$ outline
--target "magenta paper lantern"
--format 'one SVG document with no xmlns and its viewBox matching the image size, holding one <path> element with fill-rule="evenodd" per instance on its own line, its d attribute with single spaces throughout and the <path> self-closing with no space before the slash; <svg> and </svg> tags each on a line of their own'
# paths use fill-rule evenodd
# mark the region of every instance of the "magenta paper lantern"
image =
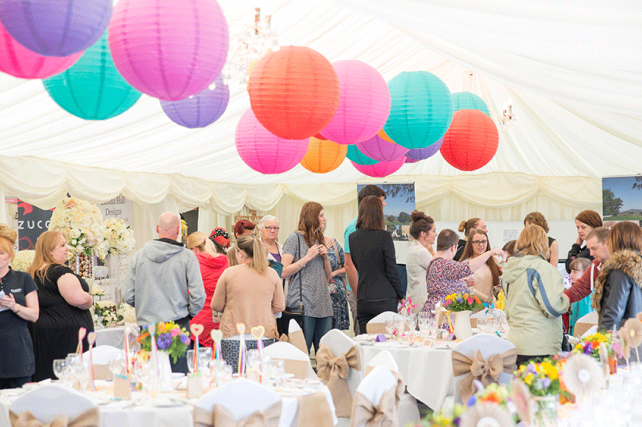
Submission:
<svg viewBox="0 0 642 427">
<path fill-rule="evenodd" d="M 399 170 L 404 163 L 406 158 L 405 156 L 402 156 L 392 161 L 385 162 L 381 162 L 371 165 L 360 165 L 353 162 L 352 163 L 355 168 L 362 173 L 371 177 L 384 177 L 392 174 Z"/>
<path fill-rule="evenodd" d="M 409 151 L 409 149 L 394 143 L 389 142 L 375 134 L 374 136 L 367 140 L 356 144 L 357 148 L 364 154 L 369 157 L 379 161 L 391 161 L 403 156 Z"/>
<path fill-rule="evenodd" d="M 365 141 L 376 135 L 386 122 L 390 111 L 391 99 L 389 90 L 385 81 L 375 68 L 358 60 L 346 60 L 332 63 L 338 76 L 340 85 L 340 101 L 336 113 L 331 121 L 320 133 L 328 139 L 341 144 L 352 144 Z"/>
<path fill-rule="evenodd" d="M 109 44 L 114 62 L 121 75 L 134 87 L 144 93 L 162 100 L 172 101 L 183 99 L 201 92 L 213 82 L 220 73 L 226 60 L 229 44 L 229 30 L 223 13 L 217 2 L 213 0 L 178 1 L 174 0 L 120 0 L 115 7 L 113 17 L 109 29 Z"/>
<path fill-rule="evenodd" d="M 83 51 L 95 43 L 105 32 L 112 16 L 113 0 L 1 0 L 0 5 L 0 19 L 13 38 L 29 50 L 45 56 L 65 57 Z"/>
<path fill-rule="evenodd" d="M 60 73 L 69 68 L 82 56 L 83 52 L 76 53 L 67 57 L 49 57 L 40 55 L 26 48 L 19 43 L 9 34 L 0 22 L 0 71 L 7 73 L 16 77 L 28 79 L 43 79 Z"/>
<path fill-rule="evenodd" d="M 426 159 L 434 155 L 438 151 L 439 151 L 442 145 L 443 141 L 443 137 L 436 142 L 424 148 L 414 149 L 409 150 L 405 155 L 407 157 L 418 161 Z"/>
<path fill-rule="evenodd" d="M 222 73 L 215 81 L 215 86 L 210 89 L 210 87 L 195 95 L 178 101 L 160 101 L 162 108 L 165 113 L 171 120 L 180 125 L 189 128 L 201 128 L 213 123 L 221 117 L 227 108 L 229 101 L 230 93 L 228 85 L 224 84 Z"/>
<path fill-rule="evenodd" d="M 264 174 L 277 174 L 285 172 L 296 166 L 304 157 L 308 147 L 309 139 L 297 140 L 285 139 L 275 136 L 262 126 L 250 108 L 240 119 L 236 129 L 235 138 L 235 144 L 240 157 L 251 169 Z"/>
</svg>

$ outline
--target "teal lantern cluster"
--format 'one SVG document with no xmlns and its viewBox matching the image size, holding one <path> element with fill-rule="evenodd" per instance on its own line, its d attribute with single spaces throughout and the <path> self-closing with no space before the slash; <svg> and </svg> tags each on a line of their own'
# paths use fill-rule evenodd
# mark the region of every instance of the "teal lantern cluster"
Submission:
<svg viewBox="0 0 642 427">
<path fill-rule="evenodd" d="M 425 71 L 401 72 L 388 82 L 392 102 L 390 115 L 383 129 L 390 138 L 398 144 L 409 149 L 425 148 L 438 141 L 445 134 L 449 127 L 453 116 L 453 103 L 451 94 L 445 83 L 435 75 Z"/>
<path fill-rule="evenodd" d="M 346 157 L 356 164 L 361 165 L 373 165 L 378 163 L 379 161 L 375 159 L 369 157 L 364 154 L 354 144 L 348 145 Z"/>
<path fill-rule="evenodd" d="M 453 107 L 454 112 L 465 109 L 475 109 L 481 111 L 490 117 L 489 110 L 484 100 L 480 97 L 470 92 L 463 92 L 452 93 Z"/>
<path fill-rule="evenodd" d="M 105 120 L 117 116 L 132 107 L 140 97 L 141 93 L 128 84 L 119 73 L 113 62 L 108 43 L 107 31 L 95 44 L 88 48 L 79 60 L 70 68 L 64 72 L 43 80 L 46 91 L 57 104 L 69 113 L 86 120 Z"/>
</svg>

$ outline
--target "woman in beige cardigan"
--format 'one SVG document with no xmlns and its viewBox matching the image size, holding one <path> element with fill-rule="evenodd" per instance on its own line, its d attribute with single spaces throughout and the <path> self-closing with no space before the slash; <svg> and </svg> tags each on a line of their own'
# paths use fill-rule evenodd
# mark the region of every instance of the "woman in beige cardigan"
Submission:
<svg viewBox="0 0 642 427">
<path fill-rule="evenodd" d="M 248 334 L 252 327 L 264 326 L 266 338 L 278 338 L 274 314 L 285 310 L 285 304 L 281 280 L 276 272 L 268 267 L 267 250 L 258 238 L 251 235 L 241 236 L 237 241 L 236 255 L 239 265 L 226 269 L 220 277 L 212 299 L 211 307 L 214 312 L 222 312 L 220 328 L 224 338 L 238 335 L 236 324 L 244 323 Z"/>
</svg>

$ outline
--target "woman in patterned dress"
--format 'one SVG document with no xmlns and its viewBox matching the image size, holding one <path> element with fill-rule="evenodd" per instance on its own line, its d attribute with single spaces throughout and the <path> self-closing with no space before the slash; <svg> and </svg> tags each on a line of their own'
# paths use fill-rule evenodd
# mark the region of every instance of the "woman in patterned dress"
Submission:
<svg viewBox="0 0 642 427">
<path fill-rule="evenodd" d="M 347 294 L 345 282 L 346 276 L 344 250 L 336 239 L 324 235 L 326 247 L 328 248 L 328 256 L 332 269 L 331 279 L 329 285 L 334 315 L 333 314 L 332 329 L 346 330 L 350 329 L 350 320 L 348 307 Z"/>
<path fill-rule="evenodd" d="M 474 258 L 461 263 L 453 260 L 457 249 L 458 236 L 453 230 L 445 229 L 440 232 L 437 239 L 437 250 L 435 256 L 428 268 L 427 277 L 427 287 L 428 297 L 422 311 L 431 313 L 431 317 L 433 317 L 436 304 L 444 299 L 448 294 L 468 292 L 469 290 L 464 279 L 482 266 L 491 256 L 496 255 L 501 256 L 503 252 L 499 248 L 488 251 Z"/>
</svg>

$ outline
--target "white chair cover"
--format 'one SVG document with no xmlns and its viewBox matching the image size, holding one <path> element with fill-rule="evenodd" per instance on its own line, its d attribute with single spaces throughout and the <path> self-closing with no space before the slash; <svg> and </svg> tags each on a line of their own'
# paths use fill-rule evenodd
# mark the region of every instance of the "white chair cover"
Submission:
<svg viewBox="0 0 642 427">
<path fill-rule="evenodd" d="M 384 365 L 379 365 L 374 368 L 361 382 L 357 388 L 356 391 L 368 399 L 374 406 L 378 406 L 384 393 L 397 387 L 397 380 L 388 367 Z M 351 427 L 364 427 L 362 426 L 355 426 L 351 423 Z"/>
<path fill-rule="evenodd" d="M 320 343 L 321 346 L 326 345 L 330 348 L 335 357 L 342 354 L 346 353 L 349 349 L 355 345 L 355 342 L 343 332 L 336 329 L 332 329 L 321 338 Z M 358 386 L 362 379 L 362 371 L 358 371 L 352 368 L 351 367 L 350 374 L 346 380 L 351 393 L 353 396 Z"/>
<path fill-rule="evenodd" d="M 301 330 L 301 328 L 295 319 L 291 319 L 289 323 L 288 330 L 288 334 Z"/>
<path fill-rule="evenodd" d="M 27 410 L 42 423 L 50 423 L 58 416 L 65 413 L 69 419 L 73 419 L 84 412 L 97 406 L 97 404 L 87 396 L 73 389 L 56 384 L 49 384 L 34 389 L 25 394 L 17 399 L 11 404 L 9 409 L 16 414 L 20 414 Z"/>
<path fill-rule="evenodd" d="M 93 348 L 90 353 L 91 353 L 92 361 L 94 365 L 108 365 L 110 356 L 114 354 L 118 354 L 122 352 L 122 349 L 117 348 L 109 345 L 101 345 Z M 89 354 L 86 356 L 89 357 Z"/>
<path fill-rule="evenodd" d="M 311 365 L 309 356 L 290 343 L 282 342 L 277 342 L 267 347 L 265 347 L 264 352 L 272 358 L 307 362 L 308 368 L 308 373 L 307 378 L 311 378 L 315 379 L 318 378 Z"/>
<path fill-rule="evenodd" d="M 240 378 L 208 392 L 204 395 L 196 402 L 195 406 L 205 409 L 209 411 L 213 411 L 216 404 L 220 404 L 226 407 L 235 417 L 238 420 L 245 418 L 256 411 L 263 411 L 270 406 L 280 400 L 280 396 L 275 392 L 258 383 L 242 378 Z"/>
<path fill-rule="evenodd" d="M 453 349 L 472 359 L 477 349 L 481 351 L 482 355 L 486 360 L 496 354 L 501 354 L 516 347 L 511 342 L 491 334 L 479 334 L 465 340 L 456 345 Z M 462 403 L 459 393 L 459 383 L 467 374 L 454 377 L 454 394 L 456 403 Z M 498 381 L 501 384 L 507 384 L 513 379 L 513 375 L 503 372 Z"/>
</svg>

